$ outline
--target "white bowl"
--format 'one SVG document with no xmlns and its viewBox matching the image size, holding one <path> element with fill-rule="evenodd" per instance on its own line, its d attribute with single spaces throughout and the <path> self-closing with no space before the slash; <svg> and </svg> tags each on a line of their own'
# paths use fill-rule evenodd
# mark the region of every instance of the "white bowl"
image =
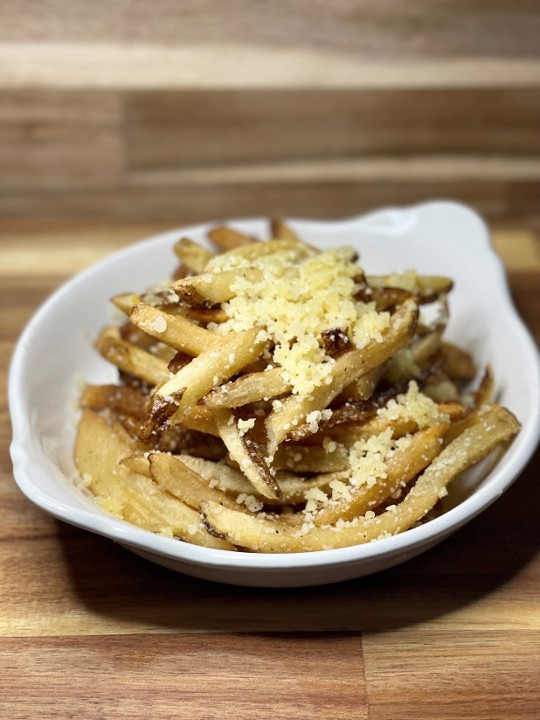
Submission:
<svg viewBox="0 0 540 720">
<path fill-rule="evenodd" d="M 479 217 L 467 208 L 451 202 L 432 202 L 409 208 L 381 210 L 360 218 L 334 222 L 290 221 L 290 225 L 309 243 L 326 247 L 352 243 L 359 250 L 363 267 L 372 274 L 414 268 L 422 273 L 445 274 L 455 279 L 448 337 L 472 351 L 480 366 L 491 362 L 497 383 L 497 400 L 513 411 L 522 423 L 522 430 L 498 464 L 486 460 L 455 482 L 448 497 L 446 512 L 436 519 L 396 536 L 355 547 L 298 554 L 254 554 L 208 549 L 155 535 L 108 515 L 78 487 L 72 452 L 77 412 L 78 377 L 93 382 L 114 381 L 115 371 L 94 352 L 92 344 L 100 328 L 111 321 L 110 297 L 122 291 L 142 289 L 169 276 L 175 262 L 171 245 L 182 234 L 204 243 L 209 225 L 174 230 L 133 245 L 88 269 L 61 287 L 38 311 L 21 336 L 12 361 L 9 386 L 9 400 L 13 426 L 12 458 L 15 478 L 21 490 L 32 501 L 57 518 L 115 540 L 131 550 L 161 565 L 193 576 L 240 585 L 286 587 L 323 584 L 366 575 L 408 560 L 443 540 L 497 499 L 519 475 L 535 449 L 540 433 L 540 368 L 537 350 L 512 305 L 502 265 L 492 249 L 487 229 Z M 229 222 L 245 233 L 267 237 L 267 222 L 260 218 Z"/>
</svg>

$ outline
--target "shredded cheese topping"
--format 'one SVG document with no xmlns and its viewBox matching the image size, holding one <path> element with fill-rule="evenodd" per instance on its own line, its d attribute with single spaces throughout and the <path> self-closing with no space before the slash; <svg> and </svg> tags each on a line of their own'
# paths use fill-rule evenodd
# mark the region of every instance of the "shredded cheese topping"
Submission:
<svg viewBox="0 0 540 720">
<path fill-rule="evenodd" d="M 354 299 L 356 287 L 355 279 L 361 270 L 354 261 L 355 251 L 350 247 L 342 247 L 301 259 L 290 249 L 259 257 L 249 262 L 244 258 L 226 255 L 213 258 L 206 269 L 215 272 L 230 268 L 256 267 L 262 270 L 264 280 L 256 283 L 240 274 L 233 284 L 234 297 L 222 305 L 229 318 L 226 322 L 208 327 L 218 333 L 238 332 L 257 326 L 262 327 L 274 344 L 273 361 L 281 367 L 283 379 L 292 385 L 294 394 L 308 394 L 328 378 L 335 360 L 326 353 L 320 341 L 323 332 L 334 327 L 346 328 L 353 347 L 362 348 L 373 339 L 380 340 L 390 321 L 389 312 L 377 312 L 374 303 L 363 303 Z"/>
<path fill-rule="evenodd" d="M 399 395 L 394 399 L 392 399 L 382 408 L 378 409 L 378 415 L 391 423 L 400 420 L 412 420 L 417 424 L 419 429 L 434 425 L 439 422 L 443 421 L 448 418 L 440 411 L 438 405 L 430 398 L 420 391 L 418 384 L 414 380 L 409 382 L 407 392 Z"/>
</svg>

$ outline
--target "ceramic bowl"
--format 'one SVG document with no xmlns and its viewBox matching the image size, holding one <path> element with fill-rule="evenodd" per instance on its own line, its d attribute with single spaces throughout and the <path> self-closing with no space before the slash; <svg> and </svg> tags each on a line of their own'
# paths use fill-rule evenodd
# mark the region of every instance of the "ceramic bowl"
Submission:
<svg viewBox="0 0 540 720">
<path fill-rule="evenodd" d="M 209 224 L 174 230 L 132 245 L 95 265 L 66 283 L 45 302 L 23 332 L 12 360 L 9 384 L 9 401 L 13 427 L 12 457 L 15 479 L 24 494 L 45 511 L 66 522 L 110 538 L 151 561 L 193 576 L 231 584 L 278 587 L 326 584 L 380 571 L 414 557 L 449 536 L 499 498 L 518 476 L 534 451 L 540 432 L 540 370 L 537 350 L 511 303 L 503 267 L 493 251 L 486 226 L 472 210 L 452 202 L 431 202 L 407 208 L 385 209 L 357 218 L 326 222 L 291 220 L 287 222 L 308 242 L 325 248 L 349 243 L 358 249 L 364 269 L 373 274 L 414 268 L 420 273 L 449 275 L 456 281 L 450 300 L 451 317 L 447 336 L 472 352 L 479 366 L 492 363 L 497 383 L 497 400 L 513 411 L 522 423 L 522 430 L 499 462 L 485 461 L 453 482 L 442 516 L 402 534 L 355 547 L 299 554 L 257 554 L 208 549 L 152 534 L 109 515 L 84 493 L 77 481 L 72 452 L 77 414 L 76 403 L 80 377 L 92 382 L 114 382 L 115 372 L 92 348 L 100 328 L 113 318 L 109 298 L 119 292 L 142 289 L 169 276 L 175 262 L 171 245 L 182 234 L 204 243 Z M 229 220 L 231 225 L 247 233 L 266 238 L 268 223 L 264 219 Z"/>
</svg>

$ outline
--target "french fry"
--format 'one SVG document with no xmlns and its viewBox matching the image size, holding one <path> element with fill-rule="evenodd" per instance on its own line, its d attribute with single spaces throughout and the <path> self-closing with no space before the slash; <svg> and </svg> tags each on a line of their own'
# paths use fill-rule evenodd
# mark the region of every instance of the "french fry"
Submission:
<svg viewBox="0 0 540 720">
<path fill-rule="evenodd" d="M 372 517 L 360 517 L 336 526 L 297 528 L 286 522 L 247 515 L 212 503 L 204 503 L 201 508 L 206 526 L 210 532 L 243 548 L 262 553 L 304 552 L 351 546 L 394 535 L 408 529 L 427 514 L 444 494 L 449 483 L 455 476 L 488 455 L 497 445 L 510 439 L 519 429 L 519 424 L 511 413 L 501 407 L 493 407 L 478 419 L 476 423 L 447 445 L 422 474 L 402 502 L 395 506 L 391 506 L 380 515 Z"/>
<path fill-rule="evenodd" d="M 289 226 L 280 219 L 276 218 L 272 218 L 270 222 L 270 231 L 271 237 L 276 239 L 287 240 L 295 242 L 301 242 L 300 239 Z"/>
<path fill-rule="evenodd" d="M 228 450 L 233 460 L 237 462 L 242 471 L 258 492 L 265 497 L 278 500 L 281 496 L 281 490 L 276 478 L 274 469 L 270 467 L 259 447 L 254 443 L 250 441 L 249 433 L 240 431 L 237 420 L 232 412 L 227 409 L 220 409 L 215 411 L 216 421 L 220 435 Z"/>
<path fill-rule="evenodd" d="M 198 510 L 203 502 L 212 501 L 233 509 L 247 509 L 225 493 L 210 486 L 205 480 L 186 464 L 182 462 L 181 458 L 164 453 L 150 453 L 149 458 L 149 468 L 151 476 L 158 486 L 180 500 L 188 506 Z"/>
<path fill-rule="evenodd" d="M 255 239 L 229 227 L 216 227 L 208 232 L 208 237 L 217 247 L 223 251 L 227 251 L 236 248 L 254 243 Z"/>
<path fill-rule="evenodd" d="M 221 337 L 199 326 L 179 315 L 172 315 L 150 305 L 140 304 L 133 308 L 130 317 L 131 322 L 145 332 L 159 340 L 169 345 L 176 350 L 195 356 L 199 354 L 210 347 L 219 347 L 225 341 Z"/>
<path fill-rule="evenodd" d="M 228 335 L 223 345 L 218 350 L 210 349 L 201 353 L 171 378 L 159 387 L 157 391 L 158 397 L 163 398 L 181 395 L 177 408 L 171 419 L 171 423 L 180 422 L 193 406 L 215 386 L 228 379 L 257 358 L 266 344 L 266 340 L 257 340 L 259 332 L 258 327 L 244 332 Z"/>
<path fill-rule="evenodd" d="M 85 387 L 80 400 L 81 407 L 96 410 L 107 408 L 117 413 L 130 415 L 136 418 L 142 418 L 145 412 L 146 400 L 140 389 L 125 385 L 116 385 L 112 384 L 104 385 L 96 385 L 88 384 Z"/>
<path fill-rule="evenodd" d="M 111 300 L 115 306 L 123 312 L 129 317 L 130 314 L 134 307 L 141 302 L 140 296 L 134 293 L 124 293 L 119 295 L 115 296 Z"/>
<path fill-rule="evenodd" d="M 345 388 L 342 394 L 343 400 L 351 402 L 367 400 L 371 397 L 386 369 L 387 363 L 383 363 L 358 378 L 355 382 Z"/>
<path fill-rule="evenodd" d="M 470 380 L 474 377 L 476 370 L 471 355 L 455 345 L 447 342 L 442 342 L 441 345 L 445 360 L 444 370 L 452 378 L 466 381 Z"/>
<path fill-rule="evenodd" d="M 212 308 L 225 302 L 234 296 L 233 285 L 239 278 L 254 282 L 262 281 L 263 277 L 262 271 L 257 268 L 240 268 L 232 270 L 223 270 L 219 272 L 205 272 L 201 274 L 184 278 L 174 283 L 173 288 L 182 301 L 188 305 L 201 308 Z"/>
<path fill-rule="evenodd" d="M 327 505 L 314 513 L 313 521 L 316 526 L 333 525 L 341 518 L 346 521 L 352 519 L 378 507 L 392 495 L 402 488 L 435 459 L 442 449 L 442 438 L 449 425 L 442 424 L 438 426 L 419 431 L 410 438 L 406 447 L 396 449 L 393 455 L 387 460 L 385 476 L 372 483 L 366 482 L 362 485 L 349 487 L 345 495 Z"/>
<path fill-rule="evenodd" d="M 149 460 L 146 454 L 141 455 L 141 454 L 134 453 L 125 457 L 120 460 L 120 464 L 126 467 L 131 472 L 151 478 Z"/>
<path fill-rule="evenodd" d="M 107 422 L 97 414 L 88 410 L 83 413 L 78 429 L 74 452 L 76 466 L 82 478 L 86 480 L 90 489 L 101 498 L 105 508 L 127 521 L 154 532 L 163 532 L 165 528 L 173 536 L 179 537 L 191 543 L 222 549 L 235 549 L 231 544 L 218 540 L 207 533 L 203 527 L 198 513 L 167 493 L 160 490 L 154 482 L 147 477 L 130 471 L 119 461 L 135 449 L 131 439 L 119 425 L 109 426 Z"/>
<path fill-rule="evenodd" d="M 282 378 L 282 370 L 278 366 L 265 371 L 250 373 L 228 383 L 220 385 L 205 396 L 203 401 L 205 406 L 212 408 L 228 407 L 232 408 L 278 397 L 288 393 L 291 389 L 291 385 Z"/>
<path fill-rule="evenodd" d="M 121 370 L 151 385 L 160 384 L 170 376 L 166 361 L 120 338 L 117 328 L 106 328 L 100 335 L 96 342 L 96 347 L 102 356 Z"/>
<path fill-rule="evenodd" d="M 306 490 L 316 488 L 327 489 L 331 481 L 344 479 L 348 476 L 347 472 L 324 472 L 305 478 L 295 473 L 276 472 L 276 476 L 281 490 L 281 498 L 270 498 L 258 492 L 242 472 L 223 463 L 218 463 L 194 457 L 191 455 L 183 454 L 179 456 L 183 463 L 192 469 L 210 485 L 235 498 L 240 495 L 252 496 L 266 505 L 273 506 L 287 506 L 296 505 L 303 502 Z"/>
<path fill-rule="evenodd" d="M 383 276 L 367 275 L 367 283 L 375 288 L 388 287 L 393 287 L 402 288 L 414 292 L 420 302 L 430 302 L 442 295 L 449 293 L 453 286 L 453 281 L 449 278 L 443 276 L 425 275 L 416 275 L 404 277 L 398 274 L 394 275 L 381 275 Z"/>
<path fill-rule="evenodd" d="M 215 254 L 210 251 L 199 244 L 186 237 L 183 237 L 175 243 L 173 249 L 175 253 L 182 263 L 191 271 L 197 274 L 203 272 L 206 265 Z"/>
<path fill-rule="evenodd" d="M 277 469 L 286 470 L 303 473 L 331 473 L 343 471 L 349 467 L 348 454 L 345 446 L 334 443 L 335 447 L 330 452 L 325 446 L 304 446 L 296 444 L 285 443 L 279 446 L 274 458 L 273 467 Z"/>
</svg>

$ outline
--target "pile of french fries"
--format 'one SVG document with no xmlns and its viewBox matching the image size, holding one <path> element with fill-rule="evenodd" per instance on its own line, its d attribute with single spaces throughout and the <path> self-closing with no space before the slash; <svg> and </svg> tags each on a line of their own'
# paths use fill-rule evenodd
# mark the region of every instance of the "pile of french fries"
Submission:
<svg viewBox="0 0 540 720">
<path fill-rule="evenodd" d="M 186 542 L 223 550 L 274 553 L 314 551 L 357 545 L 400 533 L 436 515 L 451 481 L 498 446 L 502 448 L 519 431 L 519 423 L 510 411 L 492 402 L 494 381 L 489 366 L 472 391 L 476 370 L 469 354 L 444 339 L 452 281 L 442 276 L 368 276 L 358 264 L 349 303 L 359 311 L 369 307 L 388 320 L 384 330 L 357 347 L 349 327 L 324 326 L 317 329 L 311 341 L 324 363 L 325 374 L 304 393 L 277 359 L 287 350 L 272 333 L 272 312 L 241 330 L 226 330 L 242 282 L 265 289 L 265 261 L 280 252 L 298 267 L 322 252 L 306 244 L 283 221 L 270 222 L 270 240 L 256 240 L 228 227 L 217 227 L 208 234 L 216 252 L 183 237 L 173 248 L 180 263 L 171 280 L 142 294 L 124 293 L 111 300 L 126 315 L 123 323 L 104 328 L 96 342 L 97 351 L 118 369 L 118 383 L 84 387 L 74 457 L 82 481 L 106 510 L 141 528 Z M 428 422 L 400 410 L 410 395 L 430 410 Z M 426 308 L 439 309 L 430 322 Z"/>
</svg>

